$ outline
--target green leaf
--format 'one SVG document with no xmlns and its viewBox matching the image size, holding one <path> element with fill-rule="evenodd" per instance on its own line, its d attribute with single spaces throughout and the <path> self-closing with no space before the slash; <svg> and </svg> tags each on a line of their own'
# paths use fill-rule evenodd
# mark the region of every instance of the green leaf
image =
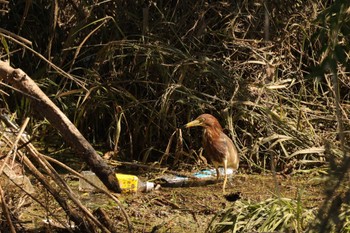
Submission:
<svg viewBox="0 0 350 233">
<path fill-rule="evenodd" d="M 10 54 L 9 47 L 6 40 L 2 35 L 1 37 L 1 42 L 6 53 L 8 58 L 9 61 L 10 59 Z"/>
</svg>

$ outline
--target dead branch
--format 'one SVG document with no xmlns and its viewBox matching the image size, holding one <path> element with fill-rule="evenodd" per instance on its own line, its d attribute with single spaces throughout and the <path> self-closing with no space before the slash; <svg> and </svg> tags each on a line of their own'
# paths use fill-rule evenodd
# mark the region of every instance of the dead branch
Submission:
<svg viewBox="0 0 350 233">
<path fill-rule="evenodd" d="M 75 126 L 45 94 L 27 74 L 20 69 L 15 69 L 5 62 L 0 61 L 0 79 L 27 94 L 27 95 L 31 100 L 35 109 L 50 121 L 50 122 L 61 134 L 64 139 L 75 151 L 79 155 L 85 160 L 92 170 L 110 190 L 120 193 L 121 191 L 117 178 L 115 176 L 115 172 L 107 165 L 90 144 L 81 134 Z"/>
</svg>

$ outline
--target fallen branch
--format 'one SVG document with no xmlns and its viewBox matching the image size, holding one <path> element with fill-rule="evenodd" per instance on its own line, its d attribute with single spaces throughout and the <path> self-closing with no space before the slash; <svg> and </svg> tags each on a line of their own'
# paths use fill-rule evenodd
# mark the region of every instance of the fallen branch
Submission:
<svg viewBox="0 0 350 233">
<path fill-rule="evenodd" d="M 107 165 L 90 144 L 81 134 L 75 126 L 45 94 L 31 78 L 24 72 L 20 69 L 15 69 L 5 62 L 0 61 L 0 81 L 3 81 L 27 94 L 25 95 L 30 98 L 32 102 L 32 106 L 48 120 L 60 133 L 64 139 L 75 151 L 79 155 L 84 159 L 92 170 L 110 190 L 120 193 L 121 191 L 118 181 L 113 170 Z"/>
</svg>

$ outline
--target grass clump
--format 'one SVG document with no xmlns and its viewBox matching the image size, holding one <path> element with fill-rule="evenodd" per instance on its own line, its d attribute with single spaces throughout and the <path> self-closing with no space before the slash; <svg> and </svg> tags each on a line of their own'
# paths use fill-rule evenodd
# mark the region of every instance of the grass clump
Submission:
<svg viewBox="0 0 350 233">
<path fill-rule="evenodd" d="M 308 227 L 309 223 L 315 219 L 315 210 L 303 208 L 302 202 L 287 198 L 271 198 L 258 203 L 253 203 L 250 201 L 236 201 L 233 206 L 219 213 L 214 217 L 207 230 L 207 232 L 274 232 L 304 232 Z"/>
</svg>

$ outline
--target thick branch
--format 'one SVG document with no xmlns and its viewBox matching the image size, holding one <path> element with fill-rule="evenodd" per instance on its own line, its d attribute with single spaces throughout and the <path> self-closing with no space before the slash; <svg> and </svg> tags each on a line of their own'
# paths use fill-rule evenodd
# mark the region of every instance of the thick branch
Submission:
<svg viewBox="0 0 350 233">
<path fill-rule="evenodd" d="M 45 94 L 27 74 L 20 69 L 15 69 L 5 62 L 0 61 L 0 79 L 9 84 L 25 93 L 27 97 L 31 99 L 34 108 L 43 116 L 59 131 L 66 142 L 74 149 L 76 153 L 82 157 L 101 180 L 109 189 L 115 192 L 121 192 L 120 186 L 113 170 L 107 165 L 90 144 L 81 134 L 75 126 Z"/>
</svg>

